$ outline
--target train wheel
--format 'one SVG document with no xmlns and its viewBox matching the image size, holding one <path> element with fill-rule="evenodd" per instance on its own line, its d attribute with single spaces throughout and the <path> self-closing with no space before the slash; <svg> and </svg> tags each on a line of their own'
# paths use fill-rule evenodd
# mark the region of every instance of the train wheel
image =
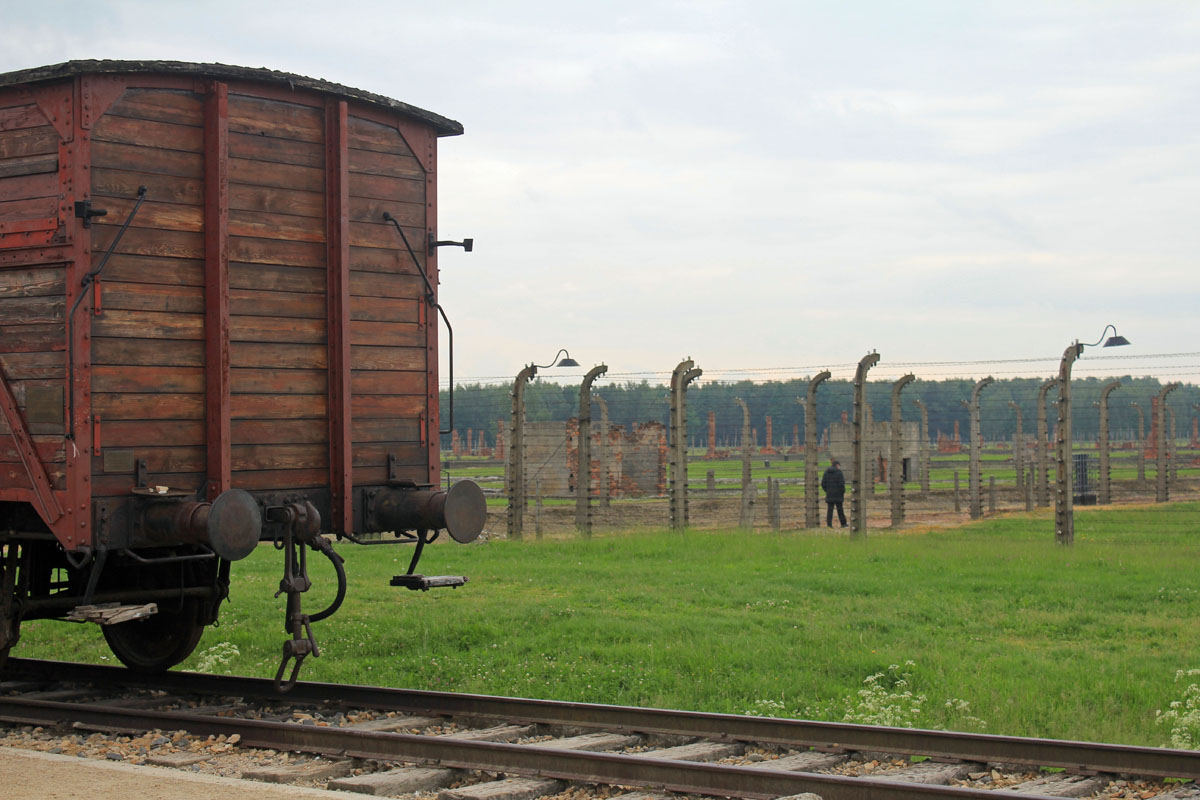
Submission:
<svg viewBox="0 0 1200 800">
<path fill-rule="evenodd" d="M 20 618 L 16 612 L 14 603 L 15 597 L 14 587 L 17 558 L 17 546 L 10 544 L 0 549 L 0 671 L 4 670 L 10 650 L 19 637 Z"/>
<path fill-rule="evenodd" d="M 19 619 L 15 615 L 11 617 L 3 616 L 3 611 L 0 611 L 0 672 L 2 672 L 6 664 L 11 649 L 18 639 L 19 627 Z"/>
<path fill-rule="evenodd" d="M 186 601 L 178 611 L 166 611 L 162 610 L 144 620 L 137 620 L 103 627 L 103 635 L 111 650 L 122 663 L 133 670 L 145 672 L 158 672 L 163 671 L 183 661 L 194 650 L 205 628 L 198 620 L 198 605 L 193 601 Z"/>
</svg>

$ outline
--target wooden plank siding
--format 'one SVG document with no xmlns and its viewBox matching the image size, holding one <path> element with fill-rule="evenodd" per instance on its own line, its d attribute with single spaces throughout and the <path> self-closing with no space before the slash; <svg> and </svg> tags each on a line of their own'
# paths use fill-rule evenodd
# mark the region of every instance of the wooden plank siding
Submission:
<svg viewBox="0 0 1200 800">
<path fill-rule="evenodd" d="M 425 304 L 425 285 L 393 225 L 382 218 L 385 211 L 399 220 L 422 268 L 426 265 L 426 173 L 397 128 L 352 115 L 349 119 L 350 317 L 353 463 L 355 484 L 385 481 L 388 455 L 396 457 L 401 477 L 423 484 L 428 478 L 428 457 L 419 423 L 424 415 L 428 365 L 425 348 L 425 327 L 436 313 Z"/>
<path fill-rule="evenodd" d="M 200 491 L 213 476 L 207 401 L 214 385 L 204 344 L 212 326 L 206 275 L 216 230 L 227 231 L 223 251 L 228 257 L 229 436 L 225 441 L 232 486 L 249 490 L 329 489 L 331 485 L 330 398 L 339 363 L 330 356 L 329 262 L 347 264 L 338 296 L 347 299 L 340 357 L 349 359 L 348 421 L 351 456 L 332 459 L 349 467 L 355 487 L 387 483 L 389 455 L 399 467 L 399 477 L 423 484 L 431 474 L 429 444 L 429 327 L 438 323 L 418 268 L 425 268 L 431 209 L 425 165 L 385 113 L 343 103 L 344 160 L 327 159 L 328 103 L 303 93 L 265 92 L 230 81 L 227 94 L 226 179 L 214 180 L 206 165 L 206 86 L 199 81 L 125 90 L 90 126 L 90 144 L 75 170 L 88 169 L 92 206 L 108 213 L 92 221 L 88 248 L 76 237 L 77 253 L 52 257 L 72 262 L 0 267 L 0 368 L 22 413 L 64 387 L 66 376 L 66 305 L 89 253 L 97 265 L 135 204 L 138 187 L 147 187 L 147 197 L 75 316 L 77 365 L 81 351 L 91 379 L 75 391 L 77 442 L 96 443 L 91 456 L 91 497 L 125 497 L 134 483 L 131 463 L 144 458 L 153 483 Z M 0 107 L 0 251 L 6 227 L 71 214 L 61 203 L 60 135 L 35 103 L 23 101 Z M 27 426 L 54 488 L 67 488 L 65 408 L 56 416 L 42 407 Z M 0 489 L 31 487 L 0 414 Z M 215 186 L 227 187 L 228 213 L 219 229 L 205 209 Z M 339 239 L 330 235 L 329 208 L 343 207 Z M 384 212 L 398 219 L 416 254 L 411 256 Z M 90 409 L 95 428 L 84 429 L 83 409 Z M 348 187 L 340 200 L 330 199 L 329 189 Z M 328 255 L 335 245 L 346 258 Z"/>
<path fill-rule="evenodd" d="M 231 88 L 229 96 L 229 213 L 232 458 L 233 486 L 249 489 L 319 488 L 329 485 L 327 311 L 324 118 L 320 108 L 239 94 Z"/>
<path fill-rule="evenodd" d="M 92 457 L 93 491 L 96 496 L 126 495 L 133 482 L 132 462 L 144 458 L 154 482 L 192 490 L 203 485 L 206 457 L 203 439 L 204 395 L 203 347 L 204 329 L 203 268 L 204 247 L 203 140 L 203 96 L 194 92 L 156 89 L 129 89 L 94 124 L 92 134 L 92 204 L 109 212 L 93 225 L 93 263 L 100 259 L 135 203 L 138 186 L 147 186 L 147 198 L 95 285 L 96 296 L 83 303 L 76 320 L 92 319 L 92 413 L 98 420 L 100 450 Z"/>
<path fill-rule="evenodd" d="M 63 442 L 65 409 L 56 404 L 38 408 L 46 402 L 48 389 L 61 391 L 66 370 L 65 265 L 57 264 L 0 269 L 0 370 L 25 421 L 25 425 L 53 489 L 66 487 L 66 454 Z M 35 103 L 22 103 L 0 109 L 0 248 L 26 246 L 25 230 L 53 230 L 59 222 L 59 135 Z M 4 415 L 0 414 L 0 489 L 32 489 L 32 484 L 19 456 Z"/>
<path fill-rule="evenodd" d="M 30 396 L 56 389 L 61 391 L 65 374 L 65 265 L 58 264 L 16 269 L 0 269 L 0 371 L 12 392 L 52 488 L 65 488 L 66 458 L 63 440 L 65 412 L 60 405 L 30 409 Z M 0 414 L 0 489 L 32 489 L 32 484 L 23 466 L 4 415 Z M 0 179 L 0 198 L 17 183 L 12 179 Z M 0 128 L 13 117 L 2 114 L 13 109 L 2 109 L 0 113 Z M 53 185 L 57 192 L 57 175 L 49 174 Z"/>
</svg>

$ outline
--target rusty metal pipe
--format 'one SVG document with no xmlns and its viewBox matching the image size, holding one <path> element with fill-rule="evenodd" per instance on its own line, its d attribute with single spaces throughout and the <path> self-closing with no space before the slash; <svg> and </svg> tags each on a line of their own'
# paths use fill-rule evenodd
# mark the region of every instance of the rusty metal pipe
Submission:
<svg viewBox="0 0 1200 800">
<path fill-rule="evenodd" d="M 239 560 L 250 554 L 258 543 L 262 525 L 261 512 L 257 503 L 250 494 L 240 489 L 232 489 L 220 494 L 213 503 L 191 501 L 181 502 L 150 499 L 144 511 L 140 530 L 133 536 L 132 547 L 163 546 L 182 543 L 207 545 L 222 558 L 231 561 Z"/>
<path fill-rule="evenodd" d="M 461 543 L 471 542 L 480 534 L 486 521 L 486 502 L 481 489 L 473 481 L 465 480 L 454 484 L 448 491 L 437 489 L 415 489 L 392 487 L 381 489 L 374 499 L 374 520 L 378 529 L 398 531 L 446 529 L 452 538 Z"/>
</svg>

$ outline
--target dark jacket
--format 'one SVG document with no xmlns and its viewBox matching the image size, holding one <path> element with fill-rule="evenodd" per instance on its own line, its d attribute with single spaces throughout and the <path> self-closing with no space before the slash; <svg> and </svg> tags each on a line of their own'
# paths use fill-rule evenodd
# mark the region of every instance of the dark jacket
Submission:
<svg viewBox="0 0 1200 800">
<path fill-rule="evenodd" d="M 845 480 L 843 474 L 839 468 L 832 465 L 826 469 L 823 475 L 821 483 L 821 488 L 826 492 L 826 502 L 831 503 L 842 502 L 844 498 L 845 488 Z"/>
</svg>

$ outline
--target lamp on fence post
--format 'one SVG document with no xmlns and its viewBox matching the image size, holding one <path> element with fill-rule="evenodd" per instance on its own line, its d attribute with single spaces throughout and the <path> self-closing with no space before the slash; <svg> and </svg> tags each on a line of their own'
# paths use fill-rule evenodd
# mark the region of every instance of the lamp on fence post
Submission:
<svg viewBox="0 0 1200 800">
<path fill-rule="evenodd" d="M 1104 341 L 1104 347 L 1128 345 L 1130 341 L 1119 335 L 1114 325 L 1107 325 L 1098 341 L 1091 343 L 1081 343 L 1077 340 L 1066 349 L 1061 360 L 1059 377 L 1057 454 L 1055 505 L 1055 535 L 1057 544 L 1072 545 L 1074 537 L 1072 466 L 1071 406 L 1070 387 L 1071 371 L 1074 361 L 1082 355 L 1085 347 L 1093 347 Z M 1111 327 L 1114 334 L 1105 341 L 1105 335 Z"/>
<path fill-rule="evenodd" d="M 526 495 L 525 487 L 523 426 L 525 411 L 525 387 L 535 377 L 539 369 L 554 367 L 576 367 L 580 364 L 570 357 L 566 349 L 560 349 L 547 365 L 529 364 L 519 372 L 513 384 L 512 397 L 512 414 L 507 487 L 508 502 L 507 515 L 507 534 L 510 539 L 520 539 L 522 535 Z M 556 362 L 560 354 L 564 357 Z"/>
</svg>

